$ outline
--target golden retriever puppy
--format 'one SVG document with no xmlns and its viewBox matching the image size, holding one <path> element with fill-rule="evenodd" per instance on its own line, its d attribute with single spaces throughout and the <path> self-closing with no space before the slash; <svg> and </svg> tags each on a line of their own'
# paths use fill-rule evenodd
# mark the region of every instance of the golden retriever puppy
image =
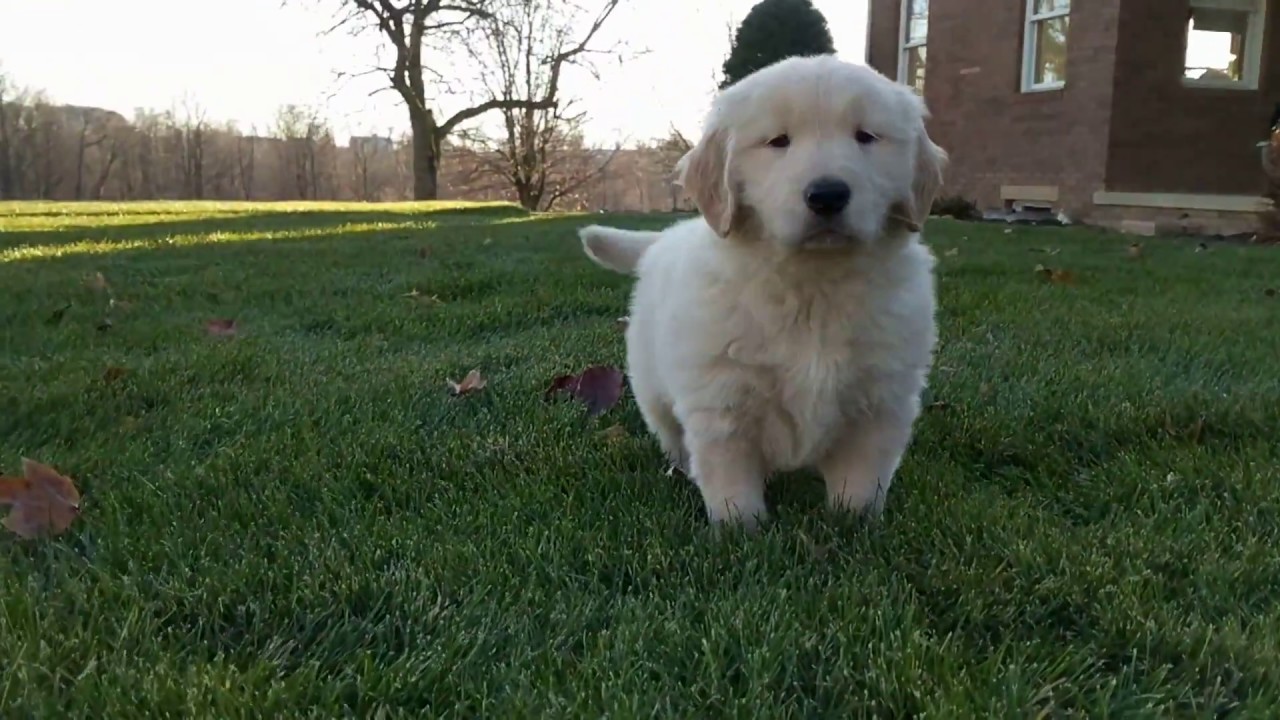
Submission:
<svg viewBox="0 0 1280 720">
<path fill-rule="evenodd" d="M 702 214 L 659 232 L 630 231 L 593 225 L 579 231 L 587 255 L 606 268 L 637 275 L 626 336 L 629 380 L 643 417 L 665 451 L 697 483 L 711 522 L 739 522 L 750 528 L 767 518 L 764 483 L 772 472 L 813 466 L 824 476 L 829 506 L 877 515 L 912 434 L 936 344 L 934 258 L 918 237 L 942 178 L 946 156 L 925 131 L 926 108 L 916 93 L 865 66 L 844 62 L 831 55 L 787 59 L 760 70 L 721 92 L 708 113 L 700 141 L 679 163 L 681 182 Z"/>
</svg>

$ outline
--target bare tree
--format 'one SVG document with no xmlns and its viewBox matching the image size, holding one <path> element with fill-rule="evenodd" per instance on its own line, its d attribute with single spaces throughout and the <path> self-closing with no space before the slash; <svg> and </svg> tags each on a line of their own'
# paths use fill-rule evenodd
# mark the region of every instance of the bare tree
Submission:
<svg viewBox="0 0 1280 720">
<path fill-rule="evenodd" d="M 389 163 L 391 153 L 394 149 L 394 144 L 389 135 L 385 137 L 372 134 L 364 136 L 352 136 L 348 144 L 352 162 L 351 189 L 356 198 L 364 202 L 369 202 L 377 199 L 381 196 L 385 182 L 384 177 L 384 169 Z"/>
<path fill-rule="evenodd" d="M 36 197 L 40 199 L 54 199 L 63 181 L 63 172 L 60 161 L 63 157 L 63 136 L 64 126 L 61 113 L 45 99 L 41 97 L 36 99 L 32 111 L 27 116 L 29 124 L 25 129 L 29 146 L 33 148 L 31 168 L 33 172 L 31 187 L 36 190 Z"/>
<path fill-rule="evenodd" d="M 491 21 L 499 10 L 510 4 L 521 5 L 535 0 L 401 0 L 341 0 L 341 8 L 334 29 L 346 28 L 356 34 L 372 29 L 388 44 L 394 59 L 389 65 L 380 63 L 371 69 L 357 74 L 379 73 L 386 77 L 389 87 L 397 92 L 404 101 L 409 116 L 412 139 L 413 194 L 415 199 L 428 200 L 438 197 L 438 176 L 442 144 L 461 124 L 495 110 L 532 109 L 553 109 L 558 103 L 562 68 L 583 51 L 590 37 L 559 54 L 541 58 L 546 66 L 548 81 L 538 97 L 519 98 L 490 95 L 442 119 L 436 113 L 432 98 L 445 92 L 428 92 L 425 75 L 431 73 L 436 90 L 448 90 L 449 84 L 443 72 L 428 66 L 424 60 L 424 51 L 435 50 L 442 59 L 460 54 L 470 41 L 470 35 L 480 21 Z"/>
<path fill-rule="evenodd" d="M 104 113 L 94 108 L 73 108 L 71 112 L 75 117 L 78 125 L 76 146 L 74 198 L 80 200 L 85 198 L 85 180 L 87 156 L 89 151 L 105 143 L 108 138 L 107 124 L 103 117 Z M 115 162 L 114 148 L 111 153 L 111 165 Z M 106 172 L 110 172 L 109 165 Z"/>
<path fill-rule="evenodd" d="M 270 132 L 243 134 L 231 123 L 213 121 L 191 100 L 168 111 L 137 109 L 129 121 L 109 110 L 55 104 L 40 92 L 9 81 L 0 87 L 4 99 L 0 116 L 0 160 L 6 197 L 21 199 L 183 199 L 187 198 L 281 200 L 295 198 L 393 200 L 413 197 L 412 140 L 408 134 L 373 135 L 337 148 L 330 127 L 316 108 L 285 108 Z M 675 160 L 660 149 L 662 141 L 624 149 L 591 147 L 585 142 L 567 109 L 548 115 L 555 120 L 555 133 L 525 134 L 545 140 L 535 156 L 547 158 L 541 166 L 529 166 L 546 175 L 542 208 L 593 210 L 605 207 L 646 211 L 665 199 L 664 170 Z M 439 188 L 441 198 L 518 201 L 510 173 L 506 116 L 499 111 L 492 114 L 494 147 L 470 142 L 458 132 L 441 142 Z M 482 41 L 478 22 L 471 38 Z M 513 113 L 517 129 L 525 114 Z M 488 92 L 477 79 L 478 92 Z M 468 55 L 458 59 L 466 68 Z"/>
<path fill-rule="evenodd" d="M 683 194 L 682 188 L 676 183 L 675 168 L 679 160 L 692 149 L 693 143 L 689 140 L 672 124 L 669 135 L 657 146 L 662 158 L 662 163 L 670 200 L 670 212 L 677 212 L 680 208 L 680 200 Z"/>
<path fill-rule="evenodd" d="M 181 154 L 185 196 L 203 200 L 205 194 L 205 144 L 208 127 L 207 113 L 203 107 L 184 96 L 182 118 L 180 122 L 179 146 Z"/>
<path fill-rule="evenodd" d="M 332 133 L 316 109 L 290 104 L 280 108 L 277 115 L 275 134 L 283 143 L 284 158 L 283 172 L 292 178 L 296 199 L 318 199 L 323 193 L 321 184 L 332 176 L 331 166 L 333 143 Z"/>
<path fill-rule="evenodd" d="M 15 185 L 14 160 L 14 132 L 12 128 L 12 115 L 9 105 L 9 101 L 16 92 L 12 82 L 7 74 L 0 72 L 0 199 L 17 197 L 17 189 Z M 15 108 L 21 108 L 22 102 L 14 103 Z"/>
<path fill-rule="evenodd" d="M 122 148 L 127 141 L 126 137 L 130 129 L 122 123 L 111 123 L 104 132 L 103 139 L 99 145 L 103 148 L 99 162 L 99 170 L 92 189 L 92 199 L 99 200 L 104 197 L 115 166 L 120 157 Z"/>
<path fill-rule="evenodd" d="M 522 103 L 498 108 L 503 130 L 494 137 L 483 131 L 471 130 L 465 133 L 467 140 L 479 148 L 482 163 L 489 166 L 493 173 L 509 182 L 519 204 L 530 210 L 546 210 L 587 183 L 613 160 L 612 153 L 596 163 L 582 163 L 585 148 L 580 135 L 585 113 L 571 112 L 572 100 L 546 108 L 536 107 L 535 100 L 546 96 L 559 79 L 561 68 L 573 63 L 594 73 L 594 68 L 586 59 L 590 56 L 617 52 L 617 47 L 605 50 L 590 46 L 601 28 L 617 7 L 620 0 L 601 0 L 593 16 L 580 6 L 560 0 L 513 0 L 496 5 L 490 15 L 478 27 L 479 40 L 466 46 L 479 69 L 479 79 L 491 97 Z M 574 40 L 575 28 L 591 20 L 580 40 Z"/>
</svg>

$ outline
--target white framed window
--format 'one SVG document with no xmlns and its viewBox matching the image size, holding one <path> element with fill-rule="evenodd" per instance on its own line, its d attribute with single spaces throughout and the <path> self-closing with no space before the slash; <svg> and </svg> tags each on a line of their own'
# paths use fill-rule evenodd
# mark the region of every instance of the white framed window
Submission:
<svg viewBox="0 0 1280 720">
<path fill-rule="evenodd" d="M 1191 0 L 1188 15 L 1183 83 L 1192 86 L 1222 87 L 1244 89 L 1257 89 L 1259 80 L 1267 0 Z"/>
<path fill-rule="evenodd" d="M 1023 55 L 1022 92 L 1030 92 L 1060 89 L 1065 86 L 1066 80 L 1068 37 L 1070 13 L 1070 0 L 1027 0 Z"/>
<path fill-rule="evenodd" d="M 898 81 L 912 87 L 919 93 L 923 94 L 924 89 L 928 28 L 929 0 L 902 0 L 902 15 L 900 23 L 900 51 L 898 67 Z"/>
</svg>

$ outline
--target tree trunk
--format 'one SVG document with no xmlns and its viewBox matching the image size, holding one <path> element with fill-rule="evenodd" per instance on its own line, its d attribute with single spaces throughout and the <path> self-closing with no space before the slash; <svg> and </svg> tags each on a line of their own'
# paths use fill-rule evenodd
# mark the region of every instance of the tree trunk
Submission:
<svg viewBox="0 0 1280 720">
<path fill-rule="evenodd" d="M 79 135 L 77 148 L 76 167 L 76 179 L 74 187 L 74 199 L 78 201 L 84 198 L 83 188 L 84 184 L 85 157 L 88 145 L 87 142 L 88 122 L 87 118 L 82 120 L 82 126 Z"/>
<path fill-rule="evenodd" d="M 0 199 L 18 197 L 14 184 L 12 142 L 9 124 L 9 113 L 3 91 L 0 91 Z"/>
<path fill-rule="evenodd" d="M 413 200 L 438 200 L 438 179 L 440 140 L 437 136 L 437 129 L 432 114 L 429 110 L 424 112 L 411 110 L 412 144 Z"/>
<path fill-rule="evenodd" d="M 102 199 L 112 171 L 118 157 L 117 144 L 113 141 L 110 146 L 106 159 L 94 184 L 93 197 L 96 201 Z"/>
</svg>

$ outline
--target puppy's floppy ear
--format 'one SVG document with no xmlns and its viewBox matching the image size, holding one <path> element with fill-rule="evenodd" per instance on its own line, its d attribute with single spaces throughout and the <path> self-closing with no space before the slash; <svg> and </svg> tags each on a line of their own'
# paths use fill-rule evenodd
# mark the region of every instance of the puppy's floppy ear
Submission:
<svg viewBox="0 0 1280 720">
<path fill-rule="evenodd" d="M 913 174 L 911 197 L 907 205 L 908 229 L 916 233 L 922 228 L 930 214 L 933 202 L 943 183 L 943 172 L 948 160 L 947 153 L 931 140 L 923 126 L 917 132 L 916 159 Z"/>
<path fill-rule="evenodd" d="M 690 195 L 710 226 L 722 237 L 728 235 L 737 211 L 737 204 L 731 178 L 732 166 L 732 144 L 730 134 L 726 129 L 713 125 L 703 136 L 697 145 L 676 163 L 680 174 L 679 183 Z"/>
</svg>

